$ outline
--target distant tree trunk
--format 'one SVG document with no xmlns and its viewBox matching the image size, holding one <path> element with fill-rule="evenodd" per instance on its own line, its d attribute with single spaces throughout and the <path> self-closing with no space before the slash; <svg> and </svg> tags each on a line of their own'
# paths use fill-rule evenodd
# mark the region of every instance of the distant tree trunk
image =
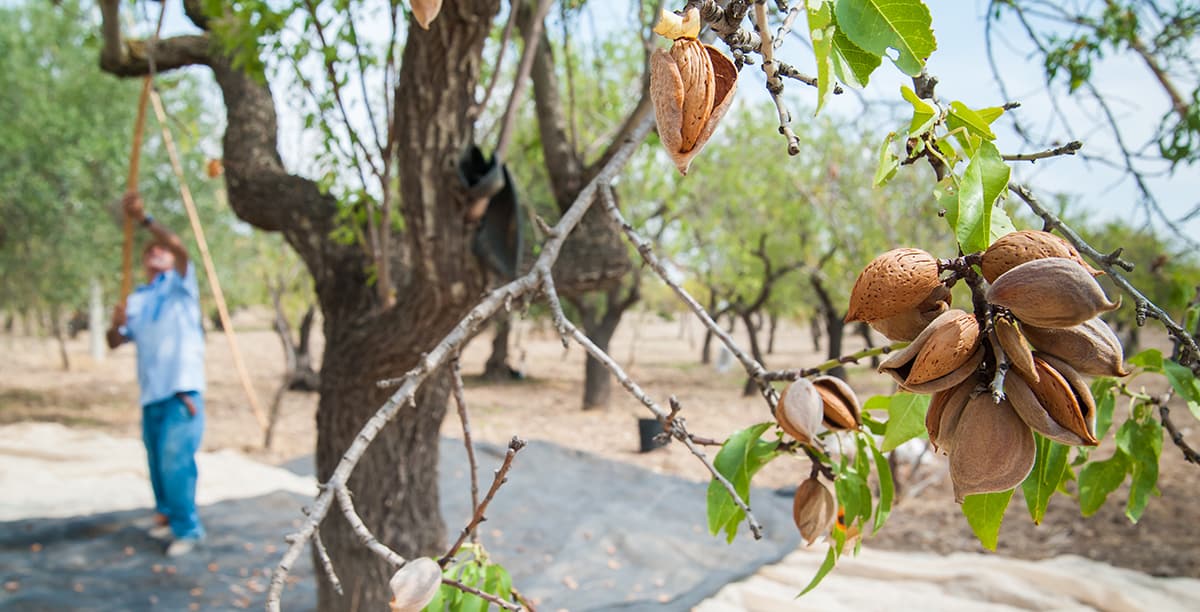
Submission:
<svg viewBox="0 0 1200 612">
<path fill-rule="evenodd" d="M 66 348 L 66 340 L 63 333 L 62 314 L 61 306 L 56 305 L 51 307 L 49 314 L 49 324 L 51 331 L 57 342 L 63 371 L 70 371 L 70 366 L 69 357 Z"/>
<path fill-rule="evenodd" d="M 511 319 L 511 314 L 502 310 L 493 316 L 492 323 L 494 334 L 491 345 L 491 354 L 486 362 L 482 377 L 487 380 L 496 381 L 508 380 L 512 378 L 513 370 L 508 362 L 509 356 L 509 342 L 512 328 Z"/>
<path fill-rule="evenodd" d="M 93 278 L 90 284 L 89 307 L 89 348 L 91 356 L 94 361 L 103 360 L 106 354 L 106 344 L 104 331 L 106 327 L 104 317 L 101 285 L 97 279 Z"/>
<path fill-rule="evenodd" d="M 777 313 L 771 313 L 768 320 L 769 324 L 767 354 L 774 354 L 775 349 L 776 332 L 779 318 Z"/>
<path fill-rule="evenodd" d="M 819 312 L 810 317 L 809 329 L 812 343 L 813 351 L 819 353 L 821 350 L 821 338 L 822 320 Z"/>
<path fill-rule="evenodd" d="M 281 342 L 285 359 L 285 370 L 281 383 L 274 396 L 268 411 L 268 423 L 264 436 L 263 449 L 270 449 L 278 420 L 283 399 L 288 390 L 312 392 L 319 390 L 320 381 L 319 376 L 313 369 L 308 347 L 315 310 L 314 305 L 310 304 L 301 321 L 299 332 L 300 339 L 298 344 L 293 341 L 290 325 L 284 312 L 281 301 L 283 289 L 283 282 L 269 287 L 275 311 L 274 328 Z"/>
<path fill-rule="evenodd" d="M 827 358 L 834 359 L 842 356 L 842 348 L 845 323 L 836 308 L 832 299 L 824 285 L 819 273 L 812 273 L 810 277 L 810 283 L 814 289 L 820 302 L 819 313 L 823 317 L 828 343 Z M 845 367 L 840 365 L 826 372 L 828 375 L 837 377 L 844 380 L 846 376 Z"/>
<path fill-rule="evenodd" d="M 747 329 L 752 357 L 765 367 L 765 360 L 761 350 L 757 335 L 754 329 L 752 321 L 753 312 L 746 311 L 741 313 L 741 317 Z M 753 378 L 748 378 L 743 388 L 743 395 L 746 396 L 752 395 L 758 388 L 758 384 Z"/>
<path fill-rule="evenodd" d="M 856 332 L 863 340 L 866 349 L 871 349 L 875 347 L 872 337 L 870 326 L 864 322 L 858 322 L 856 325 Z M 874 355 L 870 357 L 872 370 L 878 367 L 880 361 L 879 356 Z"/>
<path fill-rule="evenodd" d="M 606 292 L 603 306 L 584 299 L 571 299 L 579 313 L 583 329 L 589 338 L 602 350 L 607 352 L 612 338 L 625 311 L 634 305 L 640 297 L 638 280 L 635 275 L 635 281 L 623 298 L 621 286 L 613 287 Z M 612 375 L 602 363 L 588 355 L 585 362 L 585 375 L 583 401 L 583 410 L 599 410 L 608 408 L 611 399 L 612 385 Z"/>
</svg>

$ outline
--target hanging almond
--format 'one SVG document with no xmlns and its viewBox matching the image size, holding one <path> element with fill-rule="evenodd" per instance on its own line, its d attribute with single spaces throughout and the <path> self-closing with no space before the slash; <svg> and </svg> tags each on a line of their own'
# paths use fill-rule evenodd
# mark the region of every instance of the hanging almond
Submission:
<svg viewBox="0 0 1200 612">
<path fill-rule="evenodd" d="M 832 490 L 816 477 L 810 477 L 800 484 L 795 493 L 793 503 L 793 519 L 803 539 L 810 545 L 819 538 L 828 534 L 834 526 L 837 519 L 837 500 Z"/>
<path fill-rule="evenodd" d="M 428 30 L 431 23 L 438 15 L 443 4 L 443 0 L 410 0 L 410 5 L 413 15 L 419 26 L 423 29 Z"/>
<path fill-rule="evenodd" d="M 789 385 L 782 393 L 775 409 L 776 421 L 783 430 L 801 444 L 811 444 L 824 417 L 823 401 L 820 394 L 812 382 L 804 378 L 800 378 Z"/>
<path fill-rule="evenodd" d="M 697 40 L 701 25 L 698 9 L 692 8 L 683 17 L 664 10 L 654 32 L 674 41 L 670 50 L 658 49 L 652 54 L 650 64 L 650 93 L 654 106 L 659 136 L 667 152 L 681 173 L 686 175 L 691 162 L 710 138 L 732 101 L 736 86 L 737 70 L 733 63 L 718 50 Z"/>
<path fill-rule="evenodd" d="M 1119 301 L 1111 303 L 1095 279 L 1078 263 L 1067 258 L 1052 257 L 1037 259 L 1021 264 L 1000 275 L 987 291 L 987 302 L 1008 308 L 1022 323 L 1039 327 L 1072 327 L 1119 307 Z"/>
<path fill-rule="evenodd" d="M 1006 398 L 997 405 L 990 394 L 984 392 L 968 402 L 955 428 L 953 445 L 949 454 L 950 474 L 956 499 L 960 504 L 967 495 L 1004 491 L 1014 488 L 1026 478 L 1032 469 L 1036 456 L 1035 442 L 1030 429 L 1014 410 Z"/>
<path fill-rule="evenodd" d="M 973 315 L 958 309 L 951 309 L 940 315 L 906 347 L 893 353 L 879 365 L 879 371 L 889 374 L 906 390 L 921 393 L 931 393 L 944 390 L 959 384 L 971 376 L 982 362 L 984 354 L 980 347 L 980 329 Z"/>
<path fill-rule="evenodd" d="M 926 299 L 916 306 L 905 310 L 888 318 L 873 320 L 868 323 L 871 327 L 892 341 L 910 341 L 914 339 L 927 327 L 930 322 L 950 308 L 952 299 L 950 290 L 943 285 L 939 284 Z"/>
<path fill-rule="evenodd" d="M 435 597 L 441 585 L 442 571 L 437 562 L 426 556 L 408 562 L 393 575 L 389 582 L 393 597 L 389 603 L 391 612 L 419 612 Z"/>
<path fill-rule="evenodd" d="M 970 399 L 977 383 L 971 379 L 945 390 L 936 392 L 932 396 L 926 416 L 925 423 L 929 439 L 934 448 L 946 454 L 952 449 L 954 433 L 964 408 Z"/>
<path fill-rule="evenodd" d="M 852 290 L 845 322 L 864 321 L 869 322 L 896 316 L 925 302 L 941 284 L 938 260 L 926 251 L 914 248 L 898 248 L 883 253 L 870 262 L 859 275 Z"/>
<path fill-rule="evenodd" d="M 1001 275 L 1016 266 L 1037 259 L 1052 257 L 1058 257 L 1070 259 L 1080 264 L 1092 275 L 1098 275 L 1103 273 L 1093 268 L 1084 261 L 1074 246 L 1061 237 L 1044 231 L 1029 230 L 1011 232 L 997 239 L 982 255 L 980 268 L 985 279 L 989 282 L 993 282 Z"/>
<path fill-rule="evenodd" d="M 1065 328 L 1044 328 L 1027 325 L 1022 326 L 1022 332 L 1029 341 L 1038 351 L 1061 359 L 1084 375 L 1122 377 L 1130 374 L 1123 366 L 1123 350 L 1120 342 L 1113 330 L 1101 318 L 1093 318 L 1077 326 Z"/>
<path fill-rule="evenodd" d="M 829 430 L 841 430 L 856 429 L 861 426 L 861 408 L 857 396 L 853 390 L 846 382 L 839 378 L 831 376 L 818 376 L 811 381 L 823 401 L 823 423 Z"/>
</svg>

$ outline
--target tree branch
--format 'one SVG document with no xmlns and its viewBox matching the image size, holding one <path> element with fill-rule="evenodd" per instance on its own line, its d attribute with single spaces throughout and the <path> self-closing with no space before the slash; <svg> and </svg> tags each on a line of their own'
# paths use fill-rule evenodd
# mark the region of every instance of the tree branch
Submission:
<svg viewBox="0 0 1200 612">
<path fill-rule="evenodd" d="M 468 457 L 470 473 L 470 488 L 473 514 L 479 506 L 478 489 L 478 468 L 471 433 L 470 422 L 465 399 L 459 358 L 452 359 L 451 367 L 453 386 L 453 393 L 464 436 L 464 443 Z"/>
<path fill-rule="evenodd" d="M 473 534 L 479 524 L 486 519 L 485 515 L 486 509 L 501 486 L 507 482 L 507 474 L 517 453 L 526 445 L 524 441 L 514 436 L 509 443 L 507 451 L 501 467 L 495 471 L 493 482 L 484 498 L 474 509 L 472 520 L 464 527 L 456 541 L 438 561 L 443 568 L 447 565 L 469 536 Z"/>
<path fill-rule="evenodd" d="M 1148 299 L 1115 268 L 1120 264 L 1119 251 L 1106 255 L 1099 252 L 1083 240 L 1079 235 L 1043 206 L 1024 184 L 1010 186 L 1034 212 L 1044 220 L 1046 231 L 1057 228 L 1070 243 L 1082 254 L 1088 257 L 1105 271 L 1115 285 L 1135 300 L 1135 311 L 1138 325 L 1143 326 L 1148 315 L 1156 319 L 1165 327 L 1172 338 L 1183 347 L 1178 358 L 1179 363 L 1190 367 L 1194 373 L 1200 374 L 1200 350 L 1195 339 L 1168 314 Z M 1132 267 L 1121 266 L 1127 271 Z"/>
<path fill-rule="evenodd" d="M 1061 146 L 1034 153 L 1003 155 L 1002 158 L 1005 161 L 1027 161 L 1036 162 L 1037 160 L 1066 155 L 1075 155 L 1083 146 L 1081 142 L 1076 140 Z"/>
</svg>

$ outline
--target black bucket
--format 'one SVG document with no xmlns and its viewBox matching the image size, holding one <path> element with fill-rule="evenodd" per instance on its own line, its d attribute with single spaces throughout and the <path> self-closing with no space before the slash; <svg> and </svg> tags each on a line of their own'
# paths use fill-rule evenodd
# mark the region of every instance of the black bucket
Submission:
<svg viewBox="0 0 1200 612">
<path fill-rule="evenodd" d="M 640 440 L 640 452 L 645 453 L 665 445 L 667 441 L 665 437 L 657 439 L 655 438 L 664 432 L 662 424 L 658 419 L 650 418 L 638 418 L 638 428 Z"/>
</svg>

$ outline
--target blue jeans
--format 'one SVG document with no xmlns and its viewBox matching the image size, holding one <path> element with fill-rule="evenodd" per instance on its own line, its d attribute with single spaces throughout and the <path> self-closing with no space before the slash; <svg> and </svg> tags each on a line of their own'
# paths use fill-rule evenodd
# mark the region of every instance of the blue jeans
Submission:
<svg viewBox="0 0 1200 612">
<path fill-rule="evenodd" d="M 187 392 L 197 412 L 191 415 L 188 405 L 177 396 L 143 406 L 143 440 L 146 448 L 151 482 L 155 498 L 155 509 L 167 518 L 175 538 L 201 538 L 205 534 L 197 513 L 195 498 L 197 475 L 195 456 L 202 438 L 205 420 L 203 399 L 198 392 Z"/>
</svg>

